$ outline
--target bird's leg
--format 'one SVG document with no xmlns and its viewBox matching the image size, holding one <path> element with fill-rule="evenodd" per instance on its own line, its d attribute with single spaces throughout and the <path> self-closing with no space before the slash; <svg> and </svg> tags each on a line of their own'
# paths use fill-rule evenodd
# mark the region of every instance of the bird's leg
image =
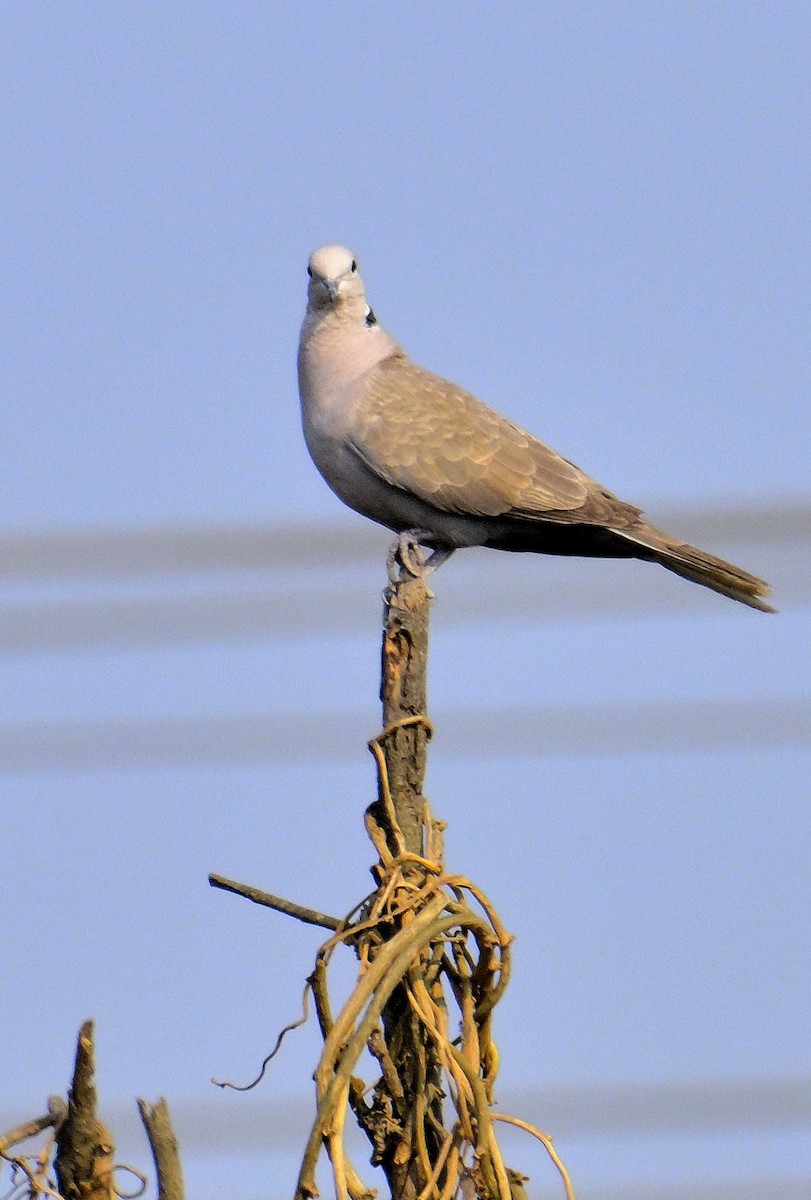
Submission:
<svg viewBox="0 0 811 1200">
<path fill-rule="evenodd" d="M 455 547 L 449 546 L 438 546 L 433 549 L 431 554 L 425 562 L 425 568 L 426 572 L 433 572 L 446 561 L 454 553 Z"/>
</svg>

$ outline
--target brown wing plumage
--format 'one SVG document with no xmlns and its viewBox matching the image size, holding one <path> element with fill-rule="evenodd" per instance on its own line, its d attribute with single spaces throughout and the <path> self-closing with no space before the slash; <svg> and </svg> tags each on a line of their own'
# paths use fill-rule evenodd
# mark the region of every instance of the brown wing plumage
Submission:
<svg viewBox="0 0 811 1200">
<path fill-rule="evenodd" d="M 502 535 L 487 544 L 509 549 L 649 558 L 681 576 L 762 611 L 774 612 L 763 598 L 769 591 L 767 583 L 724 561 L 688 545 L 646 524 L 638 508 L 619 500 L 591 478 L 529 434 L 453 384 L 412 364 L 404 354 L 397 354 L 378 365 L 360 384 L 363 391 L 356 408 L 351 445 L 368 466 L 387 482 L 448 513 L 516 521 L 515 538 Z M 544 540 L 526 536 L 533 525 L 537 534 L 546 526 Z M 563 538 L 549 539 L 550 529 L 556 525 Z"/>
<path fill-rule="evenodd" d="M 623 528 L 638 521 L 639 510 L 618 500 L 567 460 L 457 386 L 413 364 L 405 355 L 397 354 L 378 365 L 363 382 L 363 395 L 357 406 L 351 444 L 360 457 L 388 482 L 447 512 L 479 516 L 503 516 L 563 523 L 581 522 Z"/>
</svg>

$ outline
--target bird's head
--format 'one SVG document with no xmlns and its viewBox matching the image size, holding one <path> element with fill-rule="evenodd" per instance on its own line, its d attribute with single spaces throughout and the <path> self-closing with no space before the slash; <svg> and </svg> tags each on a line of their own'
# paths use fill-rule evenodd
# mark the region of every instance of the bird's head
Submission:
<svg viewBox="0 0 811 1200">
<path fill-rule="evenodd" d="M 315 250 L 310 256 L 307 269 L 309 278 L 308 299 L 310 307 L 319 310 L 342 307 L 352 303 L 364 302 L 364 284 L 358 272 L 357 263 L 350 250 L 340 245 L 326 245 Z"/>
</svg>

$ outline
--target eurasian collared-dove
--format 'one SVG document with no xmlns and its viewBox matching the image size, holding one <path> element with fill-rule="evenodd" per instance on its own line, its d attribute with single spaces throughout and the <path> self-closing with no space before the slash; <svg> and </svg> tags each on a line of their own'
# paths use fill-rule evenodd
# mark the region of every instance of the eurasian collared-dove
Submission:
<svg viewBox="0 0 811 1200">
<path fill-rule="evenodd" d="M 415 365 L 378 323 L 365 298 L 364 287 L 351 251 L 331 244 L 316 250 L 309 259 L 308 307 L 301 330 L 298 365 L 304 434 L 311 456 L 327 483 L 348 506 L 397 532 L 413 531 L 416 541 L 434 550 L 431 561 L 435 565 L 459 547 L 480 545 L 506 550 L 597 557 L 636 558 L 654 561 L 684 577 L 762 611 L 774 611 L 760 598 L 768 592 L 768 584 L 645 523 L 638 509 L 620 500 L 564 458 L 457 386 Z"/>
</svg>

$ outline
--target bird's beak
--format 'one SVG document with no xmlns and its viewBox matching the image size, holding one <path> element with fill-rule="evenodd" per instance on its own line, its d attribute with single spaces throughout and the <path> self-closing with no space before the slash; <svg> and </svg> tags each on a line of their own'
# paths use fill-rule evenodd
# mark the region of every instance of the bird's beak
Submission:
<svg viewBox="0 0 811 1200">
<path fill-rule="evenodd" d="M 338 295 L 340 283 L 340 280 L 330 279 L 323 280 L 323 285 L 327 293 L 328 298 L 331 303 L 335 301 Z"/>
</svg>

